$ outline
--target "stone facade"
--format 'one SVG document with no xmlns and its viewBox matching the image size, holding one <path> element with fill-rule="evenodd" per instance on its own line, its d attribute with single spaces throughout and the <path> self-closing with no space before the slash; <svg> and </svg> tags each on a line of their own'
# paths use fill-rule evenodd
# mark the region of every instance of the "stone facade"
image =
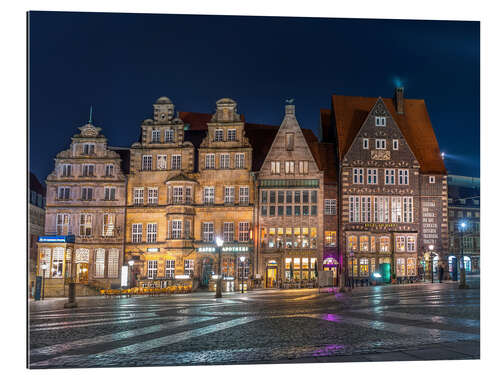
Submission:
<svg viewBox="0 0 500 375">
<path fill-rule="evenodd" d="M 257 176 L 258 200 L 257 219 L 258 247 L 256 259 L 257 268 L 256 274 L 261 276 L 264 287 L 314 286 L 319 264 L 323 261 L 323 172 L 318 165 L 314 157 L 295 116 L 295 106 L 287 105 L 285 109 L 285 117 Z"/>
<path fill-rule="evenodd" d="M 64 287 L 69 279 L 73 279 L 80 284 L 89 284 L 95 287 L 119 286 L 121 266 L 123 262 L 123 235 L 125 215 L 125 201 L 126 179 L 121 167 L 121 156 L 108 148 L 107 139 L 100 133 L 100 129 L 90 122 L 79 129 L 80 133 L 72 137 L 72 142 L 69 149 L 61 152 L 55 157 L 55 169 L 46 179 L 47 189 L 46 222 L 45 235 L 75 236 L 75 242 L 70 244 L 46 243 L 38 243 L 38 276 L 44 274 L 46 281 L 45 295 L 64 295 Z M 44 272 L 41 267 L 42 263 L 49 265 Z"/>
<path fill-rule="evenodd" d="M 142 125 L 142 141 L 131 146 L 131 168 L 128 185 L 127 206 L 126 257 L 134 260 L 134 283 L 141 285 L 166 285 L 177 280 L 186 280 L 195 288 L 199 286 L 208 287 L 218 268 L 218 256 L 215 250 L 215 238 L 219 236 L 224 239 L 222 267 L 228 290 L 235 287 L 234 280 L 239 278 L 238 267 L 243 267 L 247 278 L 252 255 L 253 201 L 253 185 L 251 173 L 252 149 L 244 133 L 244 126 L 236 110 L 236 103 L 230 99 L 222 99 L 217 102 L 217 108 L 205 131 L 193 130 L 179 118 L 174 118 L 174 106 L 168 98 L 159 98 L 154 107 L 154 120 L 145 120 Z M 246 259 L 241 263 L 242 255 Z"/>
<path fill-rule="evenodd" d="M 28 219 L 29 223 L 28 252 L 28 264 L 29 284 L 30 288 L 29 293 L 31 295 L 31 289 L 36 275 L 37 253 L 37 242 L 38 236 L 44 235 L 45 221 L 45 189 L 33 173 L 30 173 L 29 198 L 29 214 Z"/>
</svg>

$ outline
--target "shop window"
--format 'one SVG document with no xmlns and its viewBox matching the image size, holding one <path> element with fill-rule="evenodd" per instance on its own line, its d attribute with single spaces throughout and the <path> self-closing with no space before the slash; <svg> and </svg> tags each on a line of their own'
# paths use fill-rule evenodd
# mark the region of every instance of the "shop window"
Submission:
<svg viewBox="0 0 500 375">
<path fill-rule="evenodd" d="M 359 276 L 364 277 L 368 276 L 369 274 L 369 260 L 366 258 L 361 258 L 359 261 Z"/>
<path fill-rule="evenodd" d="M 405 259 L 403 258 L 397 258 L 396 261 L 396 275 L 401 277 L 404 276 L 405 276 Z"/>
<path fill-rule="evenodd" d="M 355 236 L 349 236 L 348 239 L 348 250 L 351 251 L 357 251 L 357 237 Z"/>
<path fill-rule="evenodd" d="M 416 276 L 417 272 L 416 267 L 416 259 L 414 258 L 408 258 L 407 261 L 407 275 L 410 276 Z"/>
<path fill-rule="evenodd" d="M 396 251 L 400 252 L 404 252 L 405 250 L 405 237 L 403 236 L 397 236 L 396 239 Z"/>
</svg>

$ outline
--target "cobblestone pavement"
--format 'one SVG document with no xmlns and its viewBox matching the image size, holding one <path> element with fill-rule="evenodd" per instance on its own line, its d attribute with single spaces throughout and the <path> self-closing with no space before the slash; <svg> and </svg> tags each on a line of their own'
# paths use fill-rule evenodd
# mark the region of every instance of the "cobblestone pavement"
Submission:
<svg viewBox="0 0 500 375">
<path fill-rule="evenodd" d="M 121 298 L 88 297 L 78 299 L 78 309 L 63 309 L 65 299 L 51 299 L 29 303 L 29 368 L 136 366 L 259 363 L 418 360 L 437 359 L 479 359 L 479 302 L 479 278 L 471 278 L 471 289 L 459 290 L 456 283 L 396 285 L 358 288 L 347 294 L 318 293 L 317 289 L 299 290 L 261 290 L 243 294 L 227 292 L 221 300 L 216 300 L 211 293 L 195 293 L 186 295 Z"/>
</svg>

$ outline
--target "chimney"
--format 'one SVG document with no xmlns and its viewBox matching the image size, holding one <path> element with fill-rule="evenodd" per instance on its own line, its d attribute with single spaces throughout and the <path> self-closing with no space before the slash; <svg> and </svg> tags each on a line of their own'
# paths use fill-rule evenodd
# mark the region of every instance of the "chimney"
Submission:
<svg viewBox="0 0 500 375">
<path fill-rule="evenodd" d="M 396 110 L 397 113 L 403 115 L 404 113 L 404 88 L 402 87 L 397 87 L 395 90 L 394 98 L 395 102 Z"/>
</svg>

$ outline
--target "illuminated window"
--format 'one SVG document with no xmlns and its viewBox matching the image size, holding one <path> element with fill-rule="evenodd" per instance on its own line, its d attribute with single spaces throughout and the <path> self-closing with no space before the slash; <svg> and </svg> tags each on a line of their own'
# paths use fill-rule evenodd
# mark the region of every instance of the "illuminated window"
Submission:
<svg viewBox="0 0 500 375">
<path fill-rule="evenodd" d="M 369 260 L 366 258 L 361 258 L 359 261 L 359 276 L 368 276 L 369 274 Z"/>
<path fill-rule="evenodd" d="M 405 237 L 403 236 L 397 236 L 396 239 L 396 251 L 400 252 L 404 252 L 405 250 Z"/>
<path fill-rule="evenodd" d="M 310 247 L 312 248 L 316 248 L 317 244 L 317 234 L 316 227 L 311 227 L 310 230 Z"/>
<path fill-rule="evenodd" d="M 294 161 L 286 161 L 285 164 L 285 173 L 288 174 L 294 174 Z"/>
<path fill-rule="evenodd" d="M 69 214 L 65 214 L 59 213 L 56 218 L 56 234 L 59 235 L 68 235 L 70 231 L 70 216 Z"/>
<path fill-rule="evenodd" d="M 388 237 L 381 237 L 380 240 L 380 252 L 389 252 L 390 250 L 390 238 Z"/>
<path fill-rule="evenodd" d="M 105 259 L 105 249 L 96 249 L 95 252 L 95 262 L 94 260 L 95 266 L 95 277 L 98 278 L 102 278 L 104 277 Z"/>
<path fill-rule="evenodd" d="M 62 278 L 64 255 L 64 249 L 62 248 L 55 248 L 52 252 L 52 258 L 51 277 L 54 278 Z"/>
<path fill-rule="evenodd" d="M 336 246 L 336 231 L 325 231 L 325 246 L 329 247 L 333 247 Z"/>
<path fill-rule="evenodd" d="M 157 169 L 160 170 L 166 170 L 167 168 L 167 155 L 157 155 Z"/>
<path fill-rule="evenodd" d="M 416 259 L 414 258 L 408 258 L 407 261 L 407 275 L 410 276 L 416 276 L 417 272 L 416 271 Z"/>
<path fill-rule="evenodd" d="M 357 259 L 355 258 L 349 258 L 349 268 L 348 270 L 349 276 L 357 276 L 358 274 Z"/>
<path fill-rule="evenodd" d="M 80 217 L 80 236 L 84 237 L 91 236 L 92 234 L 92 215 L 90 214 L 81 214 Z"/>
<path fill-rule="evenodd" d="M 416 250 L 416 238 L 412 236 L 408 236 L 407 239 L 407 251 L 410 252 L 415 252 Z"/>
<path fill-rule="evenodd" d="M 369 251 L 369 237 L 367 236 L 360 236 L 359 239 L 360 247 L 360 251 L 366 252 Z"/>
<path fill-rule="evenodd" d="M 348 250 L 351 251 L 357 251 L 357 237 L 355 236 L 349 236 L 348 239 Z"/>
<path fill-rule="evenodd" d="M 370 251 L 372 252 L 376 252 L 376 238 L 375 236 L 371 236 L 370 239 L 371 243 L 370 244 Z"/>
<path fill-rule="evenodd" d="M 110 249 L 108 253 L 108 267 L 107 274 L 108 278 L 118 278 L 119 274 L 119 267 L 118 269 L 119 261 L 119 250 L 117 249 Z"/>
<path fill-rule="evenodd" d="M 189 276 L 192 277 L 194 272 L 194 260 L 192 259 L 186 259 L 188 260 L 184 260 L 184 274 Z"/>
<path fill-rule="evenodd" d="M 105 237 L 111 237 L 114 235 L 115 223 L 115 214 L 108 213 L 104 213 L 106 214 L 103 214 L 103 223 L 102 236 Z"/>
<path fill-rule="evenodd" d="M 398 222 L 402 222 L 402 202 L 401 197 L 392 197 L 391 201 L 392 211 L 392 222 L 394 223 Z"/>
<path fill-rule="evenodd" d="M 280 174 L 280 162 L 278 161 L 271 161 L 271 174 Z"/>
</svg>

